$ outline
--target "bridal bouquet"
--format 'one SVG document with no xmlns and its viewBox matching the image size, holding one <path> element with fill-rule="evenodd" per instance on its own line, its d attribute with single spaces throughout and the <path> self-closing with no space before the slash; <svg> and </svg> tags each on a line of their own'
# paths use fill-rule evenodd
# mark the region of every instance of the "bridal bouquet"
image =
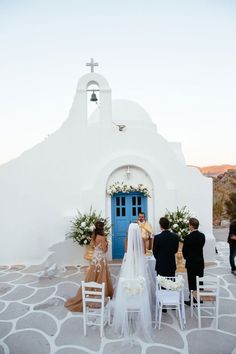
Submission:
<svg viewBox="0 0 236 354">
<path fill-rule="evenodd" d="M 172 281 L 172 280 L 162 276 L 158 275 L 157 277 L 158 281 L 161 286 L 162 287 L 168 290 L 174 290 L 178 291 L 182 289 L 184 286 L 184 280 L 182 276 L 183 275 L 178 275 L 175 280 L 176 281 Z"/>
<path fill-rule="evenodd" d="M 144 284 L 145 280 L 144 277 L 139 276 L 138 278 L 132 279 L 120 278 L 120 282 L 121 281 L 126 293 L 131 296 L 139 294 L 143 292 L 144 288 Z"/>
<path fill-rule="evenodd" d="M 78 215 L 72 220 L 71 221 L 71 229 L 67 235 L 67 238 L 71 238 L 74 242 L 78 242 L 80 246 L 81 245 L 86 245 L 90 243 L 94 229 L 95 229 L 95 223 L 98 221 L 104 222 L 104 226 L 105 234 L 107 237 L 110 233 L 111 226 L 109 223 L 107 218 L 103 218 L 102 219 L 101 214 L 97 214 L 91 207 L 89 213 L 85 213 L 83 214 L 78 211 L 77 210 Z"/>
</svg>

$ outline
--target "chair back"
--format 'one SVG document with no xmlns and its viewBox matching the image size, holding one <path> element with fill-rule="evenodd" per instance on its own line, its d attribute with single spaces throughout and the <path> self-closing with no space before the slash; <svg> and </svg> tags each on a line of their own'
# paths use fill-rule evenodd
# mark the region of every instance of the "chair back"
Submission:
<svg viewBox="0 0 236 354">
<path fill-rule="evenodd" d="M 184 280 L 181 274 L 175 277 L 169 277 L 159 276 L 159 274 L 156 278 L 156 293 L 157 293 L 163 290 L 171 292 L 181 292 L 184 287 Z"/>
<path fill-rule="evenodd" d="M 158 275 L 156 278 L 156 302 L 155 323 L 155 327 L 157 327 L 157 319 L 159 316 L 159 329 L 160 329 L 162 313 L 163 305 L 165 309 L 178 309 L 179 318 L 181 330 L 183 328 L 183 324 L 185 324 L 185 313 L 183 304 L 184 300 L 183 287 L 184 289 L 184 278 L 180 275 L 176 277 L 164 277 Z"/>
<path fill-rule="evenodd" d="M 105 296 L 105 283 L 88 282 L 82 281 L 82 291 L 83 311 L 84 333 L 86 336 L 86 325 L 93 325 L 100 326 L 100 332 L 101 338 L 103 333 L 104 319 Z"/>
<path fill-rule="evenodd" d="M 201 318 L 215 318 L 215 324 L 216 330 L 218 327 L 218 323 L 219 301 L 219 276 L 206 276 L 202 277 L 196 276 L 196 283 L 197 291 L 191 291 L 191 315 L 196 314 L 198 318 L 198 327 L 201 328 Z M 194 297 L 198 301 L 194 304 Z"/>
<path fill-rule="evenodd" d="M 218 299 L 219 293 L 219 277 L 215 276 L 210 276 L 198 277 L 197 275 L 196 279 L 197 289 L 197 296 L 199 296 L 204 302 L 203 297 L 205 297 L 207 301 L 215 301 L 217 297 Z"/>
</svg>

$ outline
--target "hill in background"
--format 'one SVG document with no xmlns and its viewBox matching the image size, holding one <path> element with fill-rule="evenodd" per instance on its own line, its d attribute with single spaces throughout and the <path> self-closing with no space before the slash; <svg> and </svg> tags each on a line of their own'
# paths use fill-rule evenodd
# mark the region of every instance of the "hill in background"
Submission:
<svg viewBox="0 0 236 354">
<path fill-rule="evenodd" d="M 226 209 L 225 205 L 225 201 L 229 199 L 229 195 L 232 193 L 236 193 L 236 165 L 229 165 L 225 164 L 225 165 L 214 166 L 198 167 L 199 169 L 205 176 L 213 178 L 213 225 L 220 225 L 223 219 L 229 219 Z M 236 204 L 235 207 L 236 209 Z"/>
<path fill-rule="evenodd" d="M 226 172 L 230 170 L 231 171 L 236 170 L 236 165 L 233 165 L 226 164 L 222 165 L 217 165 L 202 167 L 198 167 L 199 169 L 204 175 L 209 176 L 215 177 Z"/>
</svg>

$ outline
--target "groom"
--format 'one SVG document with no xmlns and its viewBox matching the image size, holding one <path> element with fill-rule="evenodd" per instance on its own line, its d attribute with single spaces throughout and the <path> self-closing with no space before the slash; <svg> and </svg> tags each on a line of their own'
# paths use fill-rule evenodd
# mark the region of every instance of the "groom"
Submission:
<svg viewBox="0 0 236 354">
<path fill-rule="evenodd" d="M 176 265 L 175 255 L 178 251 L 179 239 L 178 235 L 174 233 L 169 230 L 170 222 L 166 217 L 160 217 L 159 224 L 162 232 L 154 237 L 153 254 L 156 259 L 156 265 L 155 269 L 158 275 L 169 277 L 175 277 Z"/>
</svg>

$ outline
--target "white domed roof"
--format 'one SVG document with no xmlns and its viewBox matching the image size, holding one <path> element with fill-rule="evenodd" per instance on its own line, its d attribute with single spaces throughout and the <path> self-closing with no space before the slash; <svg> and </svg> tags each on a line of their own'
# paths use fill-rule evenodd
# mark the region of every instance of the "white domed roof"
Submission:
<svg viewBox="0 0 236 354">
<path fill-rule="evenodd" d="M 120 120 L 128 122 L 129 121 L 142 121 L 146 123 L 151 121 L 151 120 L 147 112 L 137 103 L 132 101 L 126 100 L 113 100 L 112 103 L 113 121 L 120 121 Z"/>
<path fill-rule="evenodd" d="M 116 100 L 112 100 L 112 121 L 116 124 L 123 124 L 128 125 L 143 126 L 152 128 L 156 129 L 155 125 L 146 111 L 137 103 L 129 100 L 118 99 Z M 99 111 L 97 108 L 91 115 L 89 119 L 89 123 L 92 124 L 99 121 Z"/>
</svg>

